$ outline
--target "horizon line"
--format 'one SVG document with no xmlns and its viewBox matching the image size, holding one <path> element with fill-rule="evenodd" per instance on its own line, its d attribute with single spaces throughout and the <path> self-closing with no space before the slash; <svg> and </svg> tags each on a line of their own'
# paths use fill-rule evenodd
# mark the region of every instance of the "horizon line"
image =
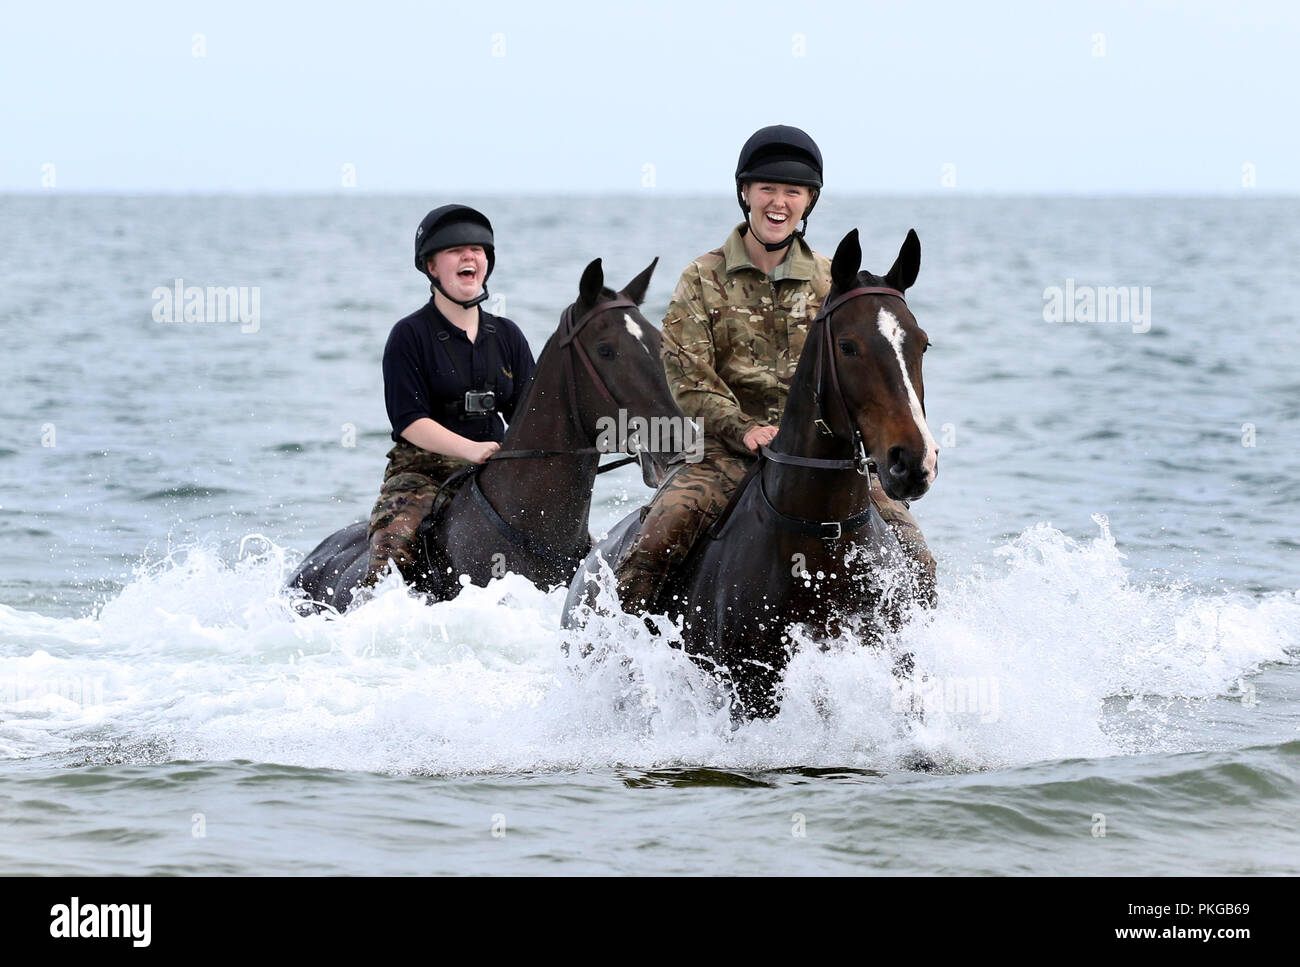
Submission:
<svg viewBox="0 0 1300 967">
<path fill-rule="evenodd" d="M 434 194 L 508 198 L 608 198 L 612 197 L 731 198 L 731 193 L 722 191 L 649 189 L 629 190 L 469 190 L 393 189 L 367 190 L 358 188 L 318 189 L 116 189 L 94 188 L 0 188 L 0 197 L 70 196 L 91 197 L 156 197 L 341 198 L 351 196 L 374 198 L 401 198 Z M 1261 191 L 1255 188 L 1161 191 L 1137 189 L 1027 191 L 1013 190 L 974 190 L 951 188 L 935 191 L 836 191 L 834 196 L 848 198 L 889 198 L 936 199 L 953 197 L 973 199 L 986 198 L 1030 198 L 1237 199 L 1245 197 L 1280 198 L 1300 198 L 1300 190 Z"/>
</svg>

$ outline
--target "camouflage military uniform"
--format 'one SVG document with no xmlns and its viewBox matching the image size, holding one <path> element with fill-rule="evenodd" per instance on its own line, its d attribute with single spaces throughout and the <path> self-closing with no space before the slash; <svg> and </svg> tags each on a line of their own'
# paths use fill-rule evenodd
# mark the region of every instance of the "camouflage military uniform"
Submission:
<svg viewBox="0 0 1300 967">
<path fill-rule="evenodd" d="M 662 357 L 670 387 L 684 414 L 701 422 L 706 444 L 701 462 L 682 466 L 660 486 L 645 513 L 639 535 L 615 566 L 621 600 L 627 608 L 653 606 L 672 566 L 684 559 L 696 540 L 718 516 L 756 455 L 742 441 L 752 427 L 778 424 L 809 327 L 831 285 L 830 261 L 797 238 L 770 277 L 751 263 L 738 225 L 721 247 L 696 259 L 684 272 L 676 288 L 663 325 Z M 894 527 L 905 549 L 918 561 L 932 588 L 934 563 L 914 519 L 902 504 L 887 498 L 873 474 L 871 496 L 883 518 Z"/>
<path fill-rule="evenodd" d="M 408 582 L 414 579 L 411 567 L 415 559 L 414 534 L 428 513 L 441 483 L 457 470 L 468 465 L 468 461 L 424 450 L 402 438 L 388 453 L 388 463 L 380 493 L 371 514 L 368 531 L 370 559 L 363 585 L 372 585 L 391 559 Z"/>
</svg>

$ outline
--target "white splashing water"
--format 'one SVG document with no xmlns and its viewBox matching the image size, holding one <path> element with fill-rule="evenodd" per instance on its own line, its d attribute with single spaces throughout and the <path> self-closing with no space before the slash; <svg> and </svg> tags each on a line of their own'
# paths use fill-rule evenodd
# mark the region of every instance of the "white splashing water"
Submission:
<svg viewBox="0 0 1300 967">
<path fill-rule="evenodd" d="M 0 606 L 0 758 L 112 749 L 118 757 L 218 760 L 240 758 L 306 766 L 402 773 L 512 772 L 577 768 L 705 766 L 738 769 L 827 766 L 890 770 L 925 757 L 946 770 L 984 769 L 1046 759 L 1134 752 L 1134 739 L 1104 727 L 1103 703 L 1117 696 L 1165 696 L 1207 699 L 1232 693 L 1265 662 L 1291 662 L 1300 642 L 1300 595 L 1217 595 L 1132 583 L 1103 519 L 1099 538 L 1080 545 L 1046 524 L 1034 526 L 999 551 L 1000 561 L 943 585 L 938 610 L 918 616 L 880 649 L 860 647 L 850 635 L 825 650 L 805 646 L 790 661 L 780 715 L 733 729 L 722 686 L 683 653 L 651 637 L 640 620 L 620 614 L 593 617 L 578 635 L 600 658 L 565 657 L 559 620 L 564 591 L 544 592 L 512 574 L 485 588 L 467 587 L 456 600 L 429 606 L 390 576 L 368 602 L 345 616 L 298 616 L 280 588 L 293 563 L 280 547 L 249 537 L 232 565 L 212 547 L 190 547 L 137 572 L 130 584 L 89 618 L 60 619 Z M 912 652 L 917 670 L 909 681 L 895 677 L 893 653 Z"/>
</svg>

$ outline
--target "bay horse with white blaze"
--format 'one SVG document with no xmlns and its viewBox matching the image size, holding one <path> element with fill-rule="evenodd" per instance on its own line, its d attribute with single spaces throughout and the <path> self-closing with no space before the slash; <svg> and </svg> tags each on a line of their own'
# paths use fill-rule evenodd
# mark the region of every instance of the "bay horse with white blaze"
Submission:
<svg viewBox="0 0 1300 967">
<path fill-rule="evenodd" d="M 904 295 L 919 273 L 920 243 L 914 231 L 908 233 L 894 265 L 883 278 L 860 270 L 861 250 L 856 229 L 843 238 L 832 261 L 832 286 L 811 328 L 790 387 L 778 434 L 755 462 L 724 513 L 668 581 L 654 611 L 682 615 L 684 649 L 720 670 L 735 690 L 734 716 L 771 716 L 779 710 L 778 687 L 792 649 L 791 625 L 803 625 L 815 638 L 836 637 L 850 619 L 877 617 L 867 627 L 896 627 L 910 602 L 930 603 L 931 595 L 869 498 L 869 465 L 877 465 L 882 489 L 894 500 L 914 500 L 926 494 L 937 474 L 938 447 L 925 421 L 922 355 L 930 342 L 909 309 Z M 583 620 L 578 605 L 594 602 L 599 554 L 612 563 L 635 536 L 639 512 L 623 520 L 597 547 L 571 583 L 565 614 L 566 624 Z"/>
</svg>

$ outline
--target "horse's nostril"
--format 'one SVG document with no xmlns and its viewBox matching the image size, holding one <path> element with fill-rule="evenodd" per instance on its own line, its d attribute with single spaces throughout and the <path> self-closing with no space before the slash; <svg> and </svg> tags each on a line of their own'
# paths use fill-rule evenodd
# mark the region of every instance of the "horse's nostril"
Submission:
<svg viewBox="0 0 1300 967">
<path fill-rule="evenodd" d="M 909 473 L 905 461 L 905 449 L 900 446 L 890 448 L 887 454 L 890 474 L 894 477 L 899 478 L 904 477 Z"/>
</svg>

